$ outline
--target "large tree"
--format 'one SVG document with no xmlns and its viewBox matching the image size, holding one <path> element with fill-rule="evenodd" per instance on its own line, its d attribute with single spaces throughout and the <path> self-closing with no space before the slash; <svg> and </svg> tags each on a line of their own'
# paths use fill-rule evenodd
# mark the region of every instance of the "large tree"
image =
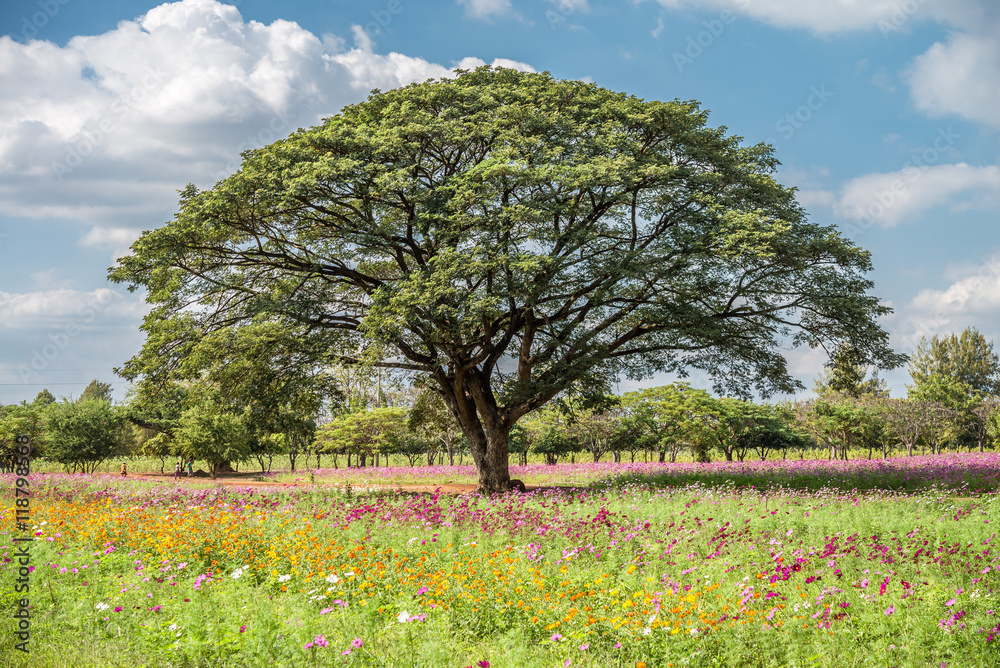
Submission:
<svg viewBox="0 0 1000 668">
<path fill-rule="evenodd" d="M 865 362 L 888 370 L 906 359 L 892 352 L 876 319 L 889 311 L 871 292 L 869 254 L 827 227 L 808 222 L 792 191 L 771 176 L 778 164 L 769 145 L 740 146 L 740 139 L 706 125 L 707 115 L 696 103 L 646 101 L 591 84 L 505 69 L 484 69 L 379 93 L 312 128 L 245 155 L 240 171 L 204 192 L 188 185 L 175 220 L 144 234 L 110 272 L 111 280 L 149 291 L 144 349 L 122 369 L 131 378 L 154 366 L 176 367 L 204 335 L 259 319 L 283 324 L 300 344 L 320 342 L 343 363 L 366 363 L 423 374 L 441 395 L 466 436 L 485 492 L 510 489 L 507 440 L 512 425 L 574 383 L 619 373 L 635 378 L 699 367 L 714 376 L 717 390 L 743 395 L 803 389 L 788 372 L 782 351 L 797 344 L 836 346 L 849 339 Z"/>
</svg>

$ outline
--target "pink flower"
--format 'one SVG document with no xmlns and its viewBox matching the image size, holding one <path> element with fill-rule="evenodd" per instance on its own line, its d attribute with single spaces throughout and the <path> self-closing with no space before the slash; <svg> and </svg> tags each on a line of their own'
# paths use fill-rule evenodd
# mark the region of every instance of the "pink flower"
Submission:
<svg viewBox="0 0 1000 668">
<path fill-rule="evenodd" d="M 895 607 L 891 604 L 884 612 L 885 615 L 888 616 L 892 615 L 895 611 Z"/>
<path fill-rule="evenodd" d="M 952 606 L 956 603 L 956 599 L 954 598 L 952 598 L 945 602 L 946 607 L 947 606 Z"/>
<path fill-rule="evenodd" d="M 319 614 L 322 615 L 328 614 L 330 612 L 334 610 L 334 608 L 325 608 L 321 610 Z"/>
<path fill-rule="evenodd" d="M 551 636 L 550 639 L 553 642 L 559 642 L 562 638 L 561 634 L 556 633 Z"/>
<path fill-rule="evenodd" d="M 590 648 L 588 647 L 590 646 L 589 643 L 585 643 L 580 646 L 579 645 L 579 650 L 581 651 L 585 651 Z"/>
<path fill-rule="evenodd" d="M 354 648 L 356 648 L 360 649 L 363 645 L 363 640 L 360 638 L 355 638 L 351 643 Z"/>
</svg>

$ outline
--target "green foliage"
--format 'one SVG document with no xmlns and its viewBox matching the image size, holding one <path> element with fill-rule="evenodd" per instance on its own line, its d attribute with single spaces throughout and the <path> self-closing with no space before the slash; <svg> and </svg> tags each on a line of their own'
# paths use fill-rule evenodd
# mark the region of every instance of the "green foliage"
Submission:
<svg viewBox="0 0 1000 668">
<path fill-rule="evenodd" d="M 548 428 L 532 445 L 533 452 L 543 455 L 547 465 L 556 465 L 560 457 L 577 451 L 581 448 L 580 441 L 557 428 Z"/>
<path fill-rule="evenodd" d="M 845 342 L 836 349 L 826 365 L 827 371 L 816 380 L 814 391 L 820 397 L 839 394 L 854 398 L 865 396 L 887 397 L 889 393 L 886 383 L 874 373 L 870 379 L 864 380 L 869 370 L 861 353 L 849 342 Z"/>
<path fill-rule="evenodd" d="M 56 402 L 56 397 L 47 389 L 44 389 L 38 393 L 32 403 L 44 407 Z"/>
<path fill-rule="evenodd" d="M 341 415 L 317 430 L 314 446 L 321 452 L 358 455 L 361 467 L 365 465 L 366 460 L 376 452 L 385 453 L 392 450 L 395 437 L 406 431 L 407 412 L 404 408 L 384 407 Z"/>
<path fill-rule="evenodd" d="M 638 437 L 646 433 L 650 436 L 648 445 L 659 452 L 661 461 L 668 457 L 672 463 L 681 451 L 690 448 L 696 460 L 705 460 L 708 456 L 708 448 L 715 444 L 719 407 L 717 401 L 707 391 L 690 387 L 688 383 L 676 382 L 671 384 L 628 393 L 622 399 L 624 406 L 631 412 L 629 425 Z"/>
<path fill-rule="evenodd" d="M 306 366 L 360 363 L 427 374 L 459 420 L 481 470 L 483 488 L 500 489 L 510 481 L 504 466 L 509 431 L 516 422 L 574 384 L 598 385 L 620 373 L 636 378 L 699 367 L 712 376 L 717 390 L 742 395 L 802 389 L 786 368 L 785 346 L 853 343 L 863 361 L 892 369 L 906 359 L 894 353 L 876 319 L 890 311 L 871 292 L 869 255 L 829 227 L 811 224 L 789 190 L 771 176 L 778 165 L 768 145 L 741 146 L 739 139 L 707 125 L 707 114 L 694 102 L 646 101 L 589 84 L 506 69 L 481 68 L 455 77 L 381 92 L 314 127 L 244 155 L 242 169 L 206 192 L 185 188 L 176 219 L 143 235 L 109 275 L 112 281 L 147 290 L 146 344 L 122 369 L 128 379 L 205 368 L 204 342 L 251 324 L 273 327 Z M 498 371 L 509 360 L 512 372 Z"/>
<path fill-rule="evenodd" d="M 85 388 L 78 400 L 80 402 L 92 400 L 99 400 L 111 403 L 111 384 L 99 381 L 94 379 Z"/>
<path fill-rule="evenodd" d="M 133 434 L 123 410 L 99 399 L 76 402 L 61 402 L 49 405 L 45 412 L 46 447 L 45 458 L 62 464 L 68 471 L 93 472 L 100 463 L 110 458 L 126 454 L 133 439 Z"/>
<path fill-rule="evenodd" d="M 921 387 L 936 377 L 950 378 L 983 395 L 1000 394 L 1000 359 L 993 349 L 993 342 L 988 340 L 973 327 L 964 329 L 960 335 L 952 334 L 946 337 L 933 336 L 929 339 L 922 338 L 909 366 L 909 371 L 914 384 L 910 391 L 922 392 Z"/>
<path fill-rule="evenodd" d="M 206 388 L 199 388 L 190 406 L 183 411 L 174 434 L 175 450 L 186 459 L 203 459 L 207 461 L 213 478 L 217 477 L 222 466 L 234 461 L 243 461 L 251 455 L 251 436 L 246 412 L 236 413 L 222 400 L 218 393 Z"/>
</svg>

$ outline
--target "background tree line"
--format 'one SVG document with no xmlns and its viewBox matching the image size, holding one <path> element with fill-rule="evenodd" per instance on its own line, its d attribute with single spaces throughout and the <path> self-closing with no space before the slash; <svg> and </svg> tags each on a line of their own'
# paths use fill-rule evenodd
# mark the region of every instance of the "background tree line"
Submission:
<svg viewBox="0 0 1000 668">
<path fill-rule="evenodd" d="M 602 386 L 576 386 L 518 422 L 510 437 L 511 463 L 575 461 L 692 461 L 764 459 L 776 457 L 877 457 L 995 448 L 1000 441 L 1000 362 L 991 342 L 971 327 L 960 334 L 922 340 L 910 363 L 911 384 L 905 398 L 891 398 L 884 382 L 862 364 L 850 346 L 839 347 L 816 382 L 813 399 L 770 404 L 713 395 L 680 382 L 613 396 Z M 45 389 L 33 401 L 0 407 L 0 466 L 11 471 L 15 435 L 31 434 L 36 456 L 61 464 L 69 471 L 90 472 L 107 459 L 136 455 L 160 458 L 162 472 L 170 460 L 199 459 L 213 476 L 235 464 L 250 464 L 264 472 L 287 459 L 289 469 L 320 467 L 325 456 L 328 466 L 366 467 L 388 464 L 390 455 L 411 464 L 468 464 L 469 446 L 440 396 L 425 386 L 404 384 L 401 378 L 371 367 L 308 369 L 256 364 L 252 345 L 200 381 L 134 388 L 121 405 L 112 404 L 109 384 L 93 381 L 77 399 L 59 401 Z"/>
</svg>

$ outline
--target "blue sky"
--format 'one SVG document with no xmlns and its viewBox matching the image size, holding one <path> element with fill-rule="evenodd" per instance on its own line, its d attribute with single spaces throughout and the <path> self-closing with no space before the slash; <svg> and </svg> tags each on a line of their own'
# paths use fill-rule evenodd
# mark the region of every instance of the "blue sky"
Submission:
<svg viewBox="0 0 1000 668">
<path fill-rule="evenodd" d="M 896 311 L 883 321 L 896 349 L 911 353 L 921 335 L 946 334 L 971 326 L 1000 342 L 1000 245 L 996 229 L 1000 199 L 1000 6 L 993 0 L 573 0 L 321 1 L 187 0 L 165 4 L 135 0 L 5 0 L 0 11 L 0 377 L 0 403 L 30 399 L 45 386 L 58 396 L 77 396 L 91 378 L 112 382 L 120 399 L 126 386 L 112 371 L 140 348 L 143 299 L 106 280 L 107 269 L 138 235 L 171 219 L 179 190 L 189 181 L 205 188 L 237 168 L 239 152 L 314 124 L 371 91 L 447 75 L 453 68 L 495 63 L 585 80 L 647 99 L 695 99 L 711 112 L 710 121 L 751 142 L 769 141 L 777 147 L 780 182 L 796 188 L 813 221 L 837 226 L 873 254 L 875 293 Z M 825 359 L 823 351 L 795 350 L 788 355 L 792 372 L 810 388 Z M 896 396 L 904 395 L 908 376 L 904 368 L 886 374 Z"/>
</svg>

